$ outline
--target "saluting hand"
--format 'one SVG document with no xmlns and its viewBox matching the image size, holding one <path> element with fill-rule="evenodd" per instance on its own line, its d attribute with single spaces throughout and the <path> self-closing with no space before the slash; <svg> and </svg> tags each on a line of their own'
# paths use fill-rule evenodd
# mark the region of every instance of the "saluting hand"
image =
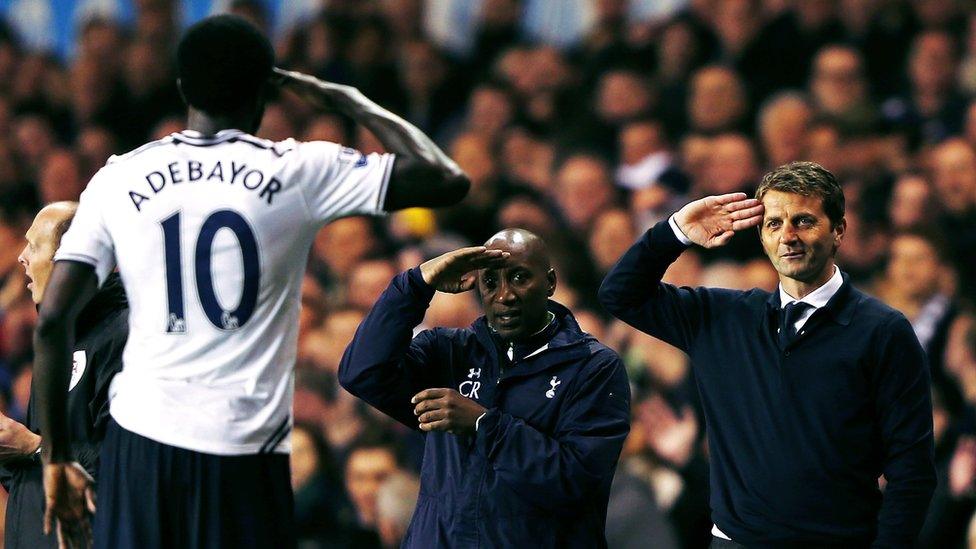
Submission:
<svg viewBox="0 0 976 549">
<path fill-rule="evenodd" d="M 458 249 L 439 256 L 420 265 L 421 273 L 425 282 L 438 291 L 449 293 L 460 293 L 472 289 L 476 282 L 476 276 L 474 272 L 479 269 L 503 266 L 510 254 L 506 251 L 489 249 L 484 246 L 477 246 Z"/>
<path fill-rule="evenodd" d="M 687 204 L 675 214 L 675 221 L 680 229 L 689 240 L 706 248 L 712 248 L 724 245 L 731 239 L 735 232 L 759 225 L 762 220 L 764 208 L 760 201 L 750 198 L 743 192 L 706 197 Z"/>
</svg>

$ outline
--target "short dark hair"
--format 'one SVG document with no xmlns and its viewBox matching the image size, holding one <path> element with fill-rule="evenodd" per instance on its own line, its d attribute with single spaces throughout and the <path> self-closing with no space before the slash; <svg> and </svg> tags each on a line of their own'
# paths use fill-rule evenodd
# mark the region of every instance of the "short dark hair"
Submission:
<svg viewBox="0 0 976 549">
<path fill-rule="evenodd" d="M 258 29 L 241 17 L 232 15 L 217 15 L 203 20 L 188 28 L 177 48 L 177 71 L 185 101 L 191 106 L 213 115 L 233 115 L 246 113 L 256 108 L 259 99 L 272 72 L 275 60 L 274 51 L 269 40 Z"/>
<path fill-rule="evenodd" d="M 836 226 L 845 216 L 845 198 L 841 187 L 832 173 L 819 164 L 807 161 L 796 161 L 781 166 L 765 174 L 756 192 L 756 198 L 761 201 L 766 193 L 770 190 L 807 196 L 815 196 L 821 199 L 824 210 L 831 222 L 832 226 Z"/>
</svg>

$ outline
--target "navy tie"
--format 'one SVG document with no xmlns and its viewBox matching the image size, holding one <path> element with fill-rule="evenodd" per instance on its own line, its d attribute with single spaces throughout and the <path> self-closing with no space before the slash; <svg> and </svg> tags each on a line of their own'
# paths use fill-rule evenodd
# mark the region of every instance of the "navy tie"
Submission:
<svg viewBox="0 0 976 549">
<path fill-rule="evenodd" d="M 794 301 L 786 305 L 781 312 L 780 339 L 784 347 L 796 336 L 796 323 L 806 311 L 813 306 L 803 302 Z"/>
</svg>

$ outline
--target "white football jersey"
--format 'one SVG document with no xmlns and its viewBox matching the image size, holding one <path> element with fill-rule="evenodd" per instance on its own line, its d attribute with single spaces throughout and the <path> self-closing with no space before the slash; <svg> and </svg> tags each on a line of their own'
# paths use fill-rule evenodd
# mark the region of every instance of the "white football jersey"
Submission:
<svg viewBox="0 0 976 549">
<path fill-rule="evenodd" d="M 266 141 L 237 130 L 224 130 L 211 137 L 187 130 L 150 143 L 123 156 L 114 156 L 93 178 L 82 195 L 76 216 L 54 259 L 80 261 L 94 265 L 100 285 L 117 266 L 129 298 L 129 335 L 123 358 L 123 370 L 113 379 L 109 394 L 111 415 L 123 428 L 165 444 L 211 454 L 232 455 L 288 451 L 301 286 L 310 247 L 318 228 L 338 217 L 360 214 L 381 215 L 394 156 L 363 153 L 328 142 Z"/>
</svg>

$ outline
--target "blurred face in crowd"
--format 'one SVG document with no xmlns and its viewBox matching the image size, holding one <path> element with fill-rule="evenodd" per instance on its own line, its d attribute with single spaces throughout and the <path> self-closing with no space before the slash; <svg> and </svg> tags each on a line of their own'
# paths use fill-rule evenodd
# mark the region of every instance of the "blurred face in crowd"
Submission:
<svg viewBox="0 0 976 549">
<path fill-rule="evenodd" d="M 87 180 L 104 165 L 108 158 L 115 152 L 116 146 L 114 135 L 106 129 L 95 126 L 90 126 L 83 129 L 78 135 L 76 148 L 81 157 L 84 173 L 82 179 Z"/>
<path fill-rule="evenodd" d="M 22 155 L 30 168 L 40 169 L 43 161 L 54 147 L 55 137 L 48 122 L 40 116 L 29 115 L 20 117 L 16 121 L 14 129 L 17 152 Z"/>
<path fill-rule="evenodd" d="M 835 126 L 830 124 L 817 124 L 809 130 L 807 141 L 807 149 L 804 155 L 806 159 L 817 163 L 834 173 L 842 172 L 845 167 L 846 162 L 843 157 L 841 146 L 841 137 L 839 129 Z"/>
<path fill-rule="evenodd" d="M 786 96 L 769 104 L 760 115 L 760 133 L 763 147 L 769 166 L 779 166 L 789 162 L 801 159 L 807 147 L 808 128 L 814 112 L 803 98 L 794 96 Z"/>
<path fill-rule="evenodd" d="M 39 175 L 38 186 L 43 204 L 61 201 L 77 201 L 84 188 L 84 183 L 81 177 L 79 162 L 74 152 L 67 150 L 58 150 L 48 155 Z"/>
<path fill-rule="evenodd" d="M 352 270 L 347 287 L 347 302 L 351 306 L 366 310 L 370 309 L 388 285 L 397 272 L 392 263 L 386 260 L 372 260 L 360 263 Z"/>
<path fill-rule="evenodd" d="M 618 123 L 646 112 L 651 107 L 651 99 L 650 92 L 647 86 L 637 74 L 629 71 L 613 71 L 605 74 L 601 79 L 598 88 L 596 110 L 604 121 L 611 123 Z"/>
<path fill-rule="evenodd" d="M 376 524 L 376 498 L 380 487 L 385 480 L 398 469 L 395 457 L 391 449 L 384 447 L 372 447 L 370 448 L 360 448 L 353 451 L 348 458 L 345 470 L 345 485 L 350 498 L 355 507 L 363 526 L 372 526 Z"/>
<path fill-rule="evenodd" d="M 468 176 L 471 182 L 470 198 L 475 198 L 485 194 L 491 195 L 492 190 L 489 186 L 496 175 L 498 169 L 492 151 L 490 138 L 478 133 L 470 132 L 458 136 L 453 143 L 451 149 L 451 156 Z"/>
<path fill-rule="evenodd" d="M 538 234 L 545 234 L 556 226 L 556 222 L 545 208 L 535 201 L 524 197 L 513 197 L 503 204 L 499 210 L 497 218 L 497 226 L 523 227 Z"/>
<path fill-rule="evenodd" d="M 489 138 L 494 138 L 508 125 L 514 114 L 514 107 L 511 97 L 503 90 L 489 86 L 482 86 L 474 90 L 469 101 L 467 124 L 471 131 L 482 134 Z"/>
<path fill-rule="evenodd" d="M 589 242 L 590 252 L 598 269 L 602 272 L 607 272 L 618 259 L 624 254 L 636 237 L 633 221 L 629 213 L 625 210 L 613 209 L 601 214 L 596 220 L 590 235 Z"/>
<path fill-rule="evenodd" d="M 737 191 L 755 184 L 759 174 L 758 164 L 752 143 L 748 138 L 740 134 L 726 134 L 715 138 L 712 143 L 710 153 L 706 161 L 703 181 L 697 182 L 698 186 L 704 194 L 723 194 Z"/>
<path fill-rule="evenodd" d="M 417 40 L 409 43 L 403 48 L 403 54 L 401 58 L 401 79 L 408 93 L 415 99 L 429 99 L 436 89 L 444 79 L 445 71 L 443 63 L 434 48 L 429 42 Z"/>
<path fill-rule="evenodd" d="M 749 45 L 759 28 L 761 2 L 757 0 L 722 0 L 712 3 L 712 17 L 714 29 L 726 51 L 733 54 L 738 54 Z"/>
<path fill-rule="evenodd" d="M 822 199 L 816 196 L 806 196 L 774 190 L 770 190 L 761 198 L 765 209 L 760 231 L 761 240 L 765 253 L 782 279 L 787 278 L 808 284 L 826 280 L 833 274 L 833 258 L 846 230 L 846 221 L 842 220 L 834 227 L 824 210 Z"/>
<path fill-rule="evenodd" d="M 358 263 L 375 248 L 375 238 L 369 221 L 362 217 L 349 217 L 334 221 L 321 229 L 317 235 L 313 245 L 313 251 L 315 256 L 326 263 L 335 275 L 342 279 L 346 278 L 354 266 Z"/>
<path fill-rule="evenodd" d="M 652 121 L 642 121 L 626 125 L 621 132 L 619 140 L 621 160 L 626 164 L 636 164 L 649 155 L 665 149 L 665 141 L 661 125 Z"/>
<path fill-rule="evenodd" d="M 319 466 L 319 457 L 311 434 L 304 429 L 299 427 L 293 430 L 291 439 L 292 443 L 292 449 L 290 458 L 291 481 L 293 490 L 297 490 L 304 486 L 316 472 Z"/>
<path fill-rule="evenodd" d="M 820 51 L 815 58 L 811 91 L 815 102 L 820 110 L 831 115 L 843 115 L 866 99 L 867 87 L 864 77 L 862 60 L 856 50 L 841 46 L 828 46 Z"/>
<path fill-rule="evenodd" d="M 915 40 L 910 54 L 908 67 L 911 80 L 917 91 L 932 93 L 939 93 L 950 89 L 953 84 L 955 72 L 955 58 L 952 40 L 947 33 L 939 31 L 929 31 L 919 35 Z"/>
<path fill-rule="evenodd" d="M 607 207 L 613 200 L 613 189 L 607 165 L 598 158 L 582 155 L 567 159 L 558 171 L 556 179 L 556 200 L 571 225 L 579 229 L 586 229 L 592 222 L 596 215 Z"/>
<path fill-rule="evenodd" d="M 484 243 L 488 248 L 508 251 L 510 256 L 505 267 L 494 269 L 484 269 L 478 273 L 478 290 L 489 325 L 506 341 L 521 340 L 536 333 L 546 326 L 548 298 L 553 295 L 556 287 L 556 275 L 541 239 L 525 230 L 503 230 Z"/>
<path fill-rule="evenodd" d="M 317 365 L 331 372 L 336 373 L 344 351 L 352 340 L 356 331 L 364 316 L 361 310 L 350 308 L 330 312 L 325 319 L 321 329 L 318 333 L 320 344 L 316 346 L 318 351 L 316 355 Z"/>
<path fill-rule="evenodd" d="M 892 241 L 889 250 L 889 260 L 887 268 L 888 279 L 901 294 L 910 299 L 923 300 L 929 298 L 938 291 L 940 278 L 942 273 L 942 265 L 934 246 L 918 235 L 904 234 L 897 237 Z"/>
<path fill-rule="evenodd" d="M 746 110 L 746 102 L 745 93 L 741 82 L 736 74 L 728 68 L 716 66 L 701 68 L 692 79 L 688 105 L 688 114 L 692 127 L 699 131 L 712 132 L 730 129 L 736 125 L 744 115 Z"/>
<path fill-rule="evenodd" d="M 961 139 L 950 139 L 938 147 L 934 152 L 932 158 L 932 177 L 939 200 L 943 208 L 950 212 L 957 213 L 963 213 L 971 209 L 976 202 L 976 153 L 968 143 Z"/>
<path fill-rule="evenodd" d="M 907 175 L 898 179 L 892 191 L 891 201 L 889 205 L 889 218 L 894 228 L 907 228 L 925 223 L 931 213 L 932 192 L 928 183 L 921 175 Z"/>
<path fill-rule="evenodd" d="M 51 204 L 40 211 L 35 218 L 25 237 L 27 243 L 19 255 L 18 260 L 25 270 L 27 276 L 30 281 L 27 287 L 35 304 L 41 303 L 53 266 L 53 259 L 60 242 L 60 236 L 58 232 L 58 226 L 68 221 L 74 214 L 74 208 L 63 204 Z"/>
</svg>

